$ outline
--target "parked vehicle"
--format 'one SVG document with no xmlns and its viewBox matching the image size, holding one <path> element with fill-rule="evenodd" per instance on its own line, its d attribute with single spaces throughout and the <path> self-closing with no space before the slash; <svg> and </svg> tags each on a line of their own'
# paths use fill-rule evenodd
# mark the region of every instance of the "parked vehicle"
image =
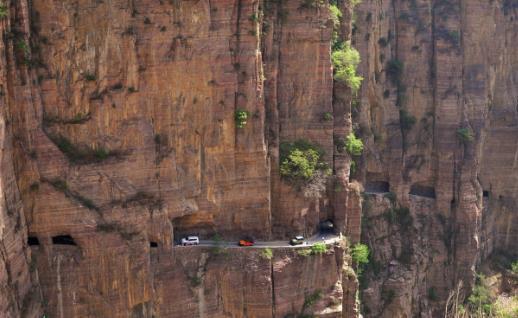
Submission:
<svg viewBox="0 0 518 318">
<path fill-rule="evenodd" d="M 303 236 L 299 235 L 300 236 L 296 236 L 290 240 L 290 245 L 294 246 L 297 245 L 301 245 L 306 243 Z"/>
<path fill-rule="evenodd" d="M 188 236 L 184 238 L 182 238 L 181 242 L 182 246 L 188 246 L 195 245 L 199 245 L 199 237 L 197 236 Z"/>
<path fill-rule="evenodd" d="M 253 246 L 255 242 L 256 241 L 252 238 L 250 237 L 246 237 L 242 239 L 240 239 L 238 245 L 241 246 Z"/>
</svg>

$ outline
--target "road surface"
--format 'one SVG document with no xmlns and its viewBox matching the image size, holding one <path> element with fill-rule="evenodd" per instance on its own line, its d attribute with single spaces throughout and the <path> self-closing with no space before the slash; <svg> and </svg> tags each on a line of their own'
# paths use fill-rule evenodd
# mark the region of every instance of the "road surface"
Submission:
<svg viewBox="0 0 518 318">
<path fill-rule="evenodd" d="M 238 245 L 238 241 L 227 241 L 205 240 L 200 240 L 200 244 L 196 246 L 205 247 L 212 247 L 237 248 L 301 248 L 310 247 L 317 243 L 334 244 L 340 240 L 340 236 L 335 234 L 327 233 L 326 234 L 320 233 L 309 238 L 305 240 L 305 244 L 293 246 L 289 244 L 289 240 L 267 241 L 255 241 L 254 246 L 250 246 L 246 247 Z M 179 243 L 177 246 L 182 247 Z"/>
</svg>

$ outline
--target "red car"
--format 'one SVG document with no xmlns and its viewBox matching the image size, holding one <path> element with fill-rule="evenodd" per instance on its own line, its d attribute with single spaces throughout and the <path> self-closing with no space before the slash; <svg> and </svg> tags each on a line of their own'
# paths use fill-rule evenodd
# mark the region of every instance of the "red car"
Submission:
<svg viewBox="0 0 518 318">
<path fill-rule="evenodd" d="M 239 241 L 239 246 L 252 246 L 254 245 L 254 241 L 245 239 L 243 239 Z"/>
</svg>

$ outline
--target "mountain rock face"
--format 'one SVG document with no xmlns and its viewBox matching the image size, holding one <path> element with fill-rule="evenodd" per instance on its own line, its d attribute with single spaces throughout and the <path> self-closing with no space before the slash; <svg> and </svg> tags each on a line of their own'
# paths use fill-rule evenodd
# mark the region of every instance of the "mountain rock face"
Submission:
<svg viewBox="0 0 518 318">
<path fill-rule="evenodd" d="M 368 193 L 364 205 L 363 239 L 372 247 L 375 267 L 367 273 L 363 301 L 369 317 L 440 317 L 449 292 L 461 281 L 466 288 L 473 283 L 477 265 L 496 249 L 518 254 L 517 240 L 518 172 L 517 166 L 518 142 L 518 31 L 516 1 L 421 1 L 365 1 L 357 7 L 354 43 L 360 52 L 363 60 L 360 70 L 365 78 L 353 120 L 367 148 L 359 178 Z M 390 195 L 374 193 L 392 191 Z"/>
<path fill-rule="evenodd" d="M 349 181 L 343 176 L 344 196 L 335 200 L 329 193 L 309 198 L 279 176 L 279 145 L 301 139 L 310 140 L 325 152 L 325 161 L 332 166 L 335 159 L 348 171 L 348 156 L 334 159 L 333 122 L 322 122 L 322 112 L 333 112 L 333 76 L 330 57 L 332 28 L 328 5 L 303 8 L 300 1 L 273 2 L 243 1 L 52 1 L 6 2 L 7 15 L 2 20 L 2 147 L 2 179 L 4 198 L 1 233 L 2 263 L 0 312 L 10 317 L 36 317 L 46 314 L 52 317 L 276 317 L 314 313 L 327 317 L 341 317 L 343 309 L 355 313 L 357 282 L 345 249 L 338 246 L 319 256 L 275 248 L 268 258 L 258 250 L 224 249 L 220 251 L 175 247 L 174 242 L 193 232 L 206 239 L 217 235 L 228 241 L 248 234 L 263 240 L 287 239 L 294 234 L 314 235 L 319 222 L 339 214 L 337 224 L 344 228 L 346 197 Z M 359 233 L 359 200 L 355 200 L 356 222 L 348 225 Z M 242 111 L 248 115 L 245 125 L 237 126 L 235 115 Z M 351 114 L 341 109 L 343 120 Z"/>
<path fill-rule="evenodd" d="M 293 317 L 309 315 L 320 317 L 358 317 L 360 296 L 365 317 L 440 317 L 449 292 L 460 283 L 469 291 L 478 265 L 492 253 L 502 249 L 516 254 L 518 186 L 518 12 L 514 0 L 456 0 L 364 1 L 354 8 L 348 1 L 336 1 L 343 14 L 337 31 L 328 1 L 310 0 L 113 0 L 109 1 L 5 0 L 0 7 L 0 166 L 0 317 Z M 346 238 L 322 253 L 305 249 L 250 249 L 225 247 L 180 247 L 175 245 L 184 235 L 196 233 L 203 239 L 231 241 L 249 235 L 264 241 L 286 240 L 294 234 L 315 235 L 319 222 L 330 219 Z M 317 145 L 332 174 L 315 193 L 280 176 L 280 148 L 299 139 Z M 337 36 L 352 43 L 362 55 L 359 72 L 364 78 L 361 90 L 354 95 L 346 85 L 333 80 L 331 41 Z M 361 277 L 361 294 L 348 246 L 361 240 L 371 247 L 371 260 Z M 364 141 L 364 151 L 351 171 L 352 158 L 343 149 L 343 140 L 352 130 Z"/>
</svg>

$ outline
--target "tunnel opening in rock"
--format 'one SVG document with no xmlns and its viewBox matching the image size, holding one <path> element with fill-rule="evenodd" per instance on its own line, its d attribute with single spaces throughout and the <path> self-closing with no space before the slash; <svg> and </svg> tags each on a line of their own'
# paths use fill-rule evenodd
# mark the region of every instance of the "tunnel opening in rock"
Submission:
<svg viewBox="0 0 518 318">
<path fill-rule="evenodd" d="M 488 198 L 490 194 L 489 191 L 485 190 L 483 192 L 483 197 Z"/>
<path fill-rule="evenodd" d="M 390 192 L 390 186 L 389 182 L 383 181 L 367 181 L 365 185 L 365 192 L 372 193 L 386 193 Z"/>
<path fill-rule="evenodd" d="M 213 237 L 217 233 L 214 221 L 213 215 L 208 213 L 196 213 L 172 219 L 174 237 L 174 241 L 178 244 L 182 238 L 192 235 L 198 236 L 202 239 L 209 239 Z"/>
<path fill-rule="evenodd" d="M 58 235 L 60 236 L 56 236 L 52 237 L 52 243 L 55 245 L 64 245 L 77 246 L 77 245 L 74 239 L 69 235 Z"/>
<path fill-rule="evenodd" d="M 158 243 L 156 242 L 150 241 L 150 248 L 158 248 Z"/>
<path fill-rule="evenodd" d="M 29 236 L 28 239 L 28 245 L 31 246 L 39 246 L 40 244 L 39 239 L 37 237 L 33 236 Z"/>
<path fill-rule="evenodd" d="M 411 186 L 410 193 L 408 194 L 423 197 L 436 199 L 436 195 L 435 188 L 430 186 L 423 185 L 417 184 L 415 184 Z"/>
</svg>

